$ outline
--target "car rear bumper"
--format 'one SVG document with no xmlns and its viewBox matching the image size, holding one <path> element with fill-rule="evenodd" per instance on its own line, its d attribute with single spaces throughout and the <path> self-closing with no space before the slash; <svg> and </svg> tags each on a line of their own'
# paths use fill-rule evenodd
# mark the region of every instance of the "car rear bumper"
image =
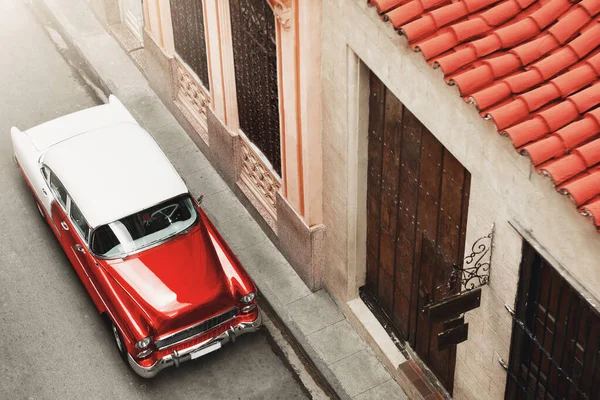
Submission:
<svg viewBox="0 0 600 400">
<path fill-rule="evenodd" d="M 180 351 L 176 351 L 159 359 L 152 366 L 145 367 L 138 364 L 131 355 L 128 355 L 128 360 L 131 367 L 139 376 L 146 378 L 151 378 L 155 376 L 162 370 L 169 367 L 174 366 L 178 367 L 182 363 L 192 359 L 192 354 L 201 351 L 219 341 L 223 345 L 230 341 L 235 342 L 235 339 L 243 334 L 257 331 L 262 324 L 262 319 L 260 311 L 257 318 L 251 322 L 243 322 L 233 326 L 223 333 L 205 341 Z"/>
</svg>

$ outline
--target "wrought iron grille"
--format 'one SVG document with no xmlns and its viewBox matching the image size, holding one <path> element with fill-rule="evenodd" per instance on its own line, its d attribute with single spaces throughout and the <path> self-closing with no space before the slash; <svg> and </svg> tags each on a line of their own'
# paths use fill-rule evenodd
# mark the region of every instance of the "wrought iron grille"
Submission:
<svg viewBox="0 0 600 400">
<path fill-rule="evenodd" d="M 171 0 L 171 11 L 175 50 L 181 58 L 192 70 L 200 79 L 205 88 L 210 90 L 207 60 L 207 53 L 202 0 Z"/>
<path fill-rule="evenodd" d="M 525 250 L 532 254 L 528 261 L 525 255 L 522 268 L 516 312 L 509 309 L 514 319 L 509 366 L 501 362 L 508 374 L 505 399 L 600 399 L 600 316 L 582 296 L 551 266 L 530 248 Z"/>
<path fill-rule="evenodd" d="M 462 265 L 454 265 L 453 270 L 446 283 L 437 287 L 437 293 L 440 300 L 461 292 L 468 291 L 480 287 L 489 283 L 494 227 L 493 225 L 490 233 L 476 240 L 471 247 L 471 253 L 463 259 Z"/>
<path fill-rule="evenodd" d="M 276 172 L 281 175 L 281 154 L 279 116 L 279 107 L 277 77 L 277 61 L 275 19 L 272 10 L 265 0 L 230 0 L 230 5 L 237 98 L 238 103 L 240 127 L 249 139 L 256 145 L 269 161 Z"/>
</svg>

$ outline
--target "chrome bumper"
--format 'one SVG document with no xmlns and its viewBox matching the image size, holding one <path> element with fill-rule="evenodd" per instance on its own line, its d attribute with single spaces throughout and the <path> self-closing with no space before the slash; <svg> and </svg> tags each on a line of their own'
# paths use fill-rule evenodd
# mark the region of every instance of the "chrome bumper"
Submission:
<svg viewBox="0 0 600 400">
<path fill-rule="evenodd" d="M 243 322 L 237 325 L 231 326 L 227 331 L 204 342 L 195 345 L 180 351 L 176 351 L 158 360 L 150 367 L 143 367 L 136 362 L 131 355 L 128 355 L 128 360 L 131 367 L 139 376 L 146 378 L 151 378 L 155 376 L 162 370 L 169 367 L 174 366 L 178 367 L 180 363 L 190 360 L 192 353 L 199 351 L 213 344 L 218 341 L 222 344 L 226 344 L 230 341 L 235 342 L 237 337 L 246 333 L 255 332 L 262 324 L 262 319 L 260 311 L 257 319 L 251 322 Z"/>
</svg>

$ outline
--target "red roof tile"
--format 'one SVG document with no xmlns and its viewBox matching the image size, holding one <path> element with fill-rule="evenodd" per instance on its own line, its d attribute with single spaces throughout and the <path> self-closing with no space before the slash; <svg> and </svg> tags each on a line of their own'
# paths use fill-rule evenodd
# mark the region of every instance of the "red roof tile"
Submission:
<svg viewBox="0 0 600 400">
<path fill-rule="evenodd" d="M 499 132 L 511 139 L 517 151 L 529 157 L 538 171 L 551 179 L 560 193 L 570 196 L 583 214 L 591 217 L 600 231 L 600 106 L 600 0 L 366 0 L 402 34 L 406 36 L 411 47 L 420 52 L 432 67 L 442 69 L 448 84 L 457 86 L 465 100 L 475 105 L 482 116 L 494 122 Z"/>
<path fill-rule="evenodd" d="M 600 198 L 597 199 L 593 201 L 591 201 L 586 205 L 582 208 L 582 214 L 586 216 L 589 216 L 593 218 L 596 225 L 596 226 L 600 226 Z"/>
</svg>

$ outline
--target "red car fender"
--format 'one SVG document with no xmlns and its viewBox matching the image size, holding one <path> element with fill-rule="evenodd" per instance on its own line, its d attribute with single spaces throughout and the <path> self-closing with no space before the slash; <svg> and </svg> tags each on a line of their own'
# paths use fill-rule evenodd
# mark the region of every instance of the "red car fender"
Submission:
<svg viewBox="0 0 600 400">
<path fill-rule="evenodd" d="M 210 235 L 214 237 L 216 243 L 213 243 L 217 253 L 223 252 L 227 260 L 221 260 L 222 267 L 223 267 L 228 278 L 229 282 L 234 298 L 239 299 L 243 296 L 251 292 L 258 292 L 252 280 L 239 261 L 231 249 L 222 237 L 216 228 L 202 209 L 198 206 L 198 210 L 203 224 L 205 224 L 207 230 Z"/>
<path fill-rule="evenodd" d="M 134 344 L 139 340 L 152 335 L 154 330 L 148 322 L 148 317 L 145 312 L 100 264 L 97 269 L 96 275 L 104 293 L 102 297 L 106 305 L 107 313 L 113 322 L 120 330 L 129 352 L 134 354 L 135 350 Z"/>
</svg>

